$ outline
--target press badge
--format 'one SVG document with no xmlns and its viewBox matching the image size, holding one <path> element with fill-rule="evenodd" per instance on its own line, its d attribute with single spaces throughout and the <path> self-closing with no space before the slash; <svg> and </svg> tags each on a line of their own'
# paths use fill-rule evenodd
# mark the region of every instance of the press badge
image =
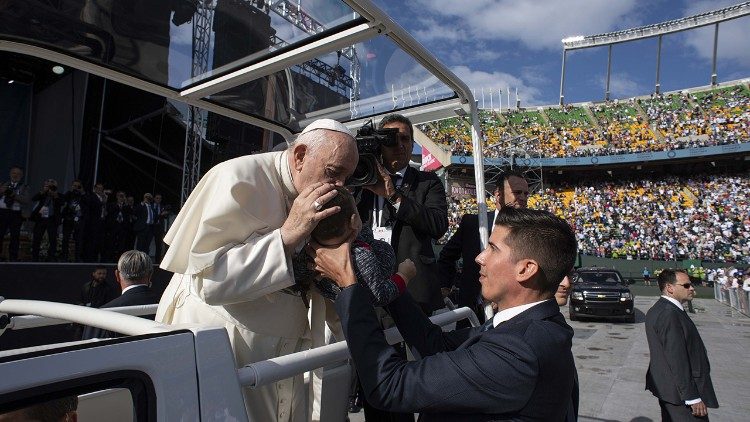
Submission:
<svg viewBox="0 0 750 422">
<path fill-rule="evenodd" d="M 392 226 L 387 226 L 385 227 L 375 227 L 373 230 L 373 235 L 376 240 L 383 241 L 391 245 L 391 241 L 393 228 Z"/>
</svg>

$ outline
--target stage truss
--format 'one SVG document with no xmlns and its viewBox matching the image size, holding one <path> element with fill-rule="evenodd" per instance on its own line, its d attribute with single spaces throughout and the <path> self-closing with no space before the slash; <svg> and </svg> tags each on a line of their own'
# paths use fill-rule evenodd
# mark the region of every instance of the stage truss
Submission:
<svg viewBox="0 0 750 422">
<path fill-rule="evenodd" d="M 541 153 L 540 142 L 538 138 L 528 138 L 523 135 L 518 135 L 501 140 L 491 145 L 484 147 L 486 183 L 489 186 L 495 186 L 504 172 L 514 171 L 522 174 L 529 184 L 529 193 L 532 194 L 541 190 L 543 186 L 543 174 L 541 164 Z"/>
</svg>

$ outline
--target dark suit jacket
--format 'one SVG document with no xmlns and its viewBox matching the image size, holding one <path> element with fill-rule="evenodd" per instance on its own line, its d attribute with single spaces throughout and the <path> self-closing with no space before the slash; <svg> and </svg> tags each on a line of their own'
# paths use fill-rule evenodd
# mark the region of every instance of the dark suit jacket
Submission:
<svg viewBox="0 0 750 422">
<path fill-rule="evenodd" d="M 463 421 L 514 420 L 563 421 L 572 412 L 575 368 L 571 350 L 573 331 L 566 323 L 555 301 L 548 300 L 525 311 L 497 327 L 484 332 L 477 327 L 445 333 L 422 314 L 407 292 L 388 307 L 407 343 L 417 348 L 423 358 L 417 361 L 405 361 L 386 342 L 364 286 L 355 285 L 342 291 L 335 303 L 357 372 L 368 401 L 375 407 L 400 412 L 420 412 L 420 420 L 429 421 L 443 420 Z"/>
<path fill-rule="evenodd" d="M 161 296 L 155 292 L 149 287 L 145 285 L 140 286 L 134 287 L 118 297 L 100 307 L 103 308 L 110 308 L 128 306 L 144 305 L 153 304 L 158 304 Z M 120 337 L 120 334 L 98 328 L 88 326 L 84 328 L 82 339 Z M 155 315 L 142 316 L 153 320 Z"/>
<path fill-rule="evenodd" d="M 697 329 L 689 316 L 668 300 L 662 297 L 647 311 L 645 326 L 650 353 L 650 362 L 646 377 L 646 388 L 663 401 L 677 405 L 683 405 L 685 401 L 700 398 L 707 407 L 717 408 L 718 404 L 710 376 L 710 366 L 705 347 Z"/>
<path fill-rule="evenodd" d="M 463 259 L 463 270 L 461 276 L 459 289 L 459 305 L 476 309 L 477 299 L 480 294 L 481 286 L 479 282 L 479 266 L 474 260 L 481 251 L 481 245 L 478 228 L 478 216 L 474 214 L 465 214 L 462 218 L 456 231 L 441 250 L 438 261 L 438 278 L 442 287 L 451 287 L 455 273 L 456 263 L 459 259 Z M 494 211 L 488 213 L 488 232 L 490 232 L 493 224 Z"/>
<path fill-rule="evenodd" d="M 145 204 L 141 202 L 141 203 L 133 205 L 133 214 L 134 218 L 133 225 L 133 231 L 138 232 L 145 231 L 148 227 L 147 223 L 148 219 L 148 214 L 147 205 L 149 208 L 152 204 Z M 152 219 L 155 223 L 156 219 L 156 215 L 152 215 Z"/>
<path fill-rule="evenodd" d="M 443 236 L 448 227 L 446 194 L 442 183 L 434 173 L 424 172 L 408 167 L 401 185 L 403 196 L 397 213 L 393 217 L 393 229 L 391 245 L 396 253 L 396 265 L 409 257 L 415 264 L 417 269 L 417 276 L 408 283 L 408 290 L 423 309 L 430 312 L 443 307 L 440 285 L 435 277 L 436 269 L 433 242 Z M 358 210 L 364 223 L 371 225 L 376 195 L 364 189 L 358 205 Z"/>
</svg>

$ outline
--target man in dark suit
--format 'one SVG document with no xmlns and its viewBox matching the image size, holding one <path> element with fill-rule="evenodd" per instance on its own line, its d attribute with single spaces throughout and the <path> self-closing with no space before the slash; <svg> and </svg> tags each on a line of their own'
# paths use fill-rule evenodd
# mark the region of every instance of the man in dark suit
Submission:
<svg viewBox="0 0 750 422">
<path fill-rule="evenodd" d="M 577 248 L 575 236 L 568 223 L 545 211 L 507 208 L 499 211 L 489 245 L 477 258 L 482 294 L 485 298 L 498 304 L 500 312 L 485 325 L 444 333 L 439 326 L 431 324 L 407 292 L 390 304 L 389 309 L 406 341 L 417 348 L 423 357 L 416 361 L 405 361 L 388 345 L 380 328 L 365 287 L 357 285 L 347 247 L 326 248 L 316 245 L 307 248 L 322 275 L 336 281 L 342 290 L 335 303 L 349 348 L 367 398 L 375 407 L 400 412 L 419 412 L 421 420 L 485 421 L 490 420 L 575 420 L 575 368 L 571 350 L 573 331 L 566 323 L 554 298 L 559 283 L 573 266 Z"/>
<path fill-rule="evenodd" d="M 56 260 L 56 256 L 58 233 L 58 227 L 61 220 L 60 217 L 63 201 L 57 190 L 57 181 L 53 179 L 48 179 L 44 181 L 42 190 L 31 198 L 35 203 L 30 218 L 34 223 L 32 242 L 32 260 L 35 262 L 39 261 L 40 249 L 42 239 L 45 233 L 47 234 L 48 243 L 47 254 L 47 261 L 52 262 Z"/>
<path fill-rule="evenodd" d="M 101 308 L 109 308 L 142 305 L 157 304 L 161 295 L 151 290 L 151 278 L 153 271 L 153 262 L 146 253 L 135 250 L 131 250 L 123 253 L 118 261 L 115 277 L 119 284 L 122 291 L 121 295 L 101 306 Z M 119 334 L 93 327 L 85 327 L 82 339 L 119 337 Z M 154 319 L 154 315 L 149 315 L 144 318 Z"/>
<path fill-rule="evenodd" d="M 718 404 L 710 376 L 710 366 L 705 346 L 696 327 L 683 308 L 683 304 L 694 297 L 695 291 L 687 273 L 681 270 L 665 269 L 658 275 L 658 284 L 663 296 L 651 307 L 646 316 L 645 327 L 650 353 L 650 362 L 646 377 L 646 389 L 650 391 L 658 398 L 663 421 L 708 420 L 708 407 L 717 408 Z"/>
<path fill-rule="evenodd" d="M 377 184 L 366 187 L 358 204 L 358 210 L 363 221 L 372 226 L 375 237 L 390 243 L 396 253 L 396 264 L 410 258 L 417 265 L 417 276 L 408 284 L 408 290 L 426 314 L 430 315 L 434 311 L 443 307 L 440 286 L 435 277 L 436 269 L 433 242 L 443 236 L 448 227 L 446 195 L 443 184 L 435 174 L 417 170 L 409 166 L 413 145 L 413 130 L 411 122 L 404 116 L 394 114 L 383 117 L 378 128 L 398 128 L 398 145 L 391 147 L 382 146 L 383 167 Z"/>
<path fill-rule="evenodd" d="M 474 262 L 474 258 L 481 252 L 481 245 L 479 231 L 478 214 L 465 214 L 462 218 L 456 231 L 442 249 L 439 256 L 437 276 L 442 288 L 450 290 L 455 280 L 456 262 L 462 258 L 463 268 L 459 283 L 459 306 L 465 306 L 475 311 L 480 321 L 484 321 L 485 317 L 480 291 L 481 287 L 479 281 L 479 266 Z M 487 211 L 488 227 L 488 233 L 492 232 L 493 223 L 498 209 L 505 207 L 526 208 L 529 193 L 528 182 L 523 178 L 522 174 L 509 171 L 503 173 L 493 191 L 493 198 L 497 211 Z M 468 321 L 464 320 L 459 322 L 458 328 L 468 327 Z"/>
<path fill-rule="evenodd" d="M 107 257 L 108 261 L 114 262 L 126 251 L 132 248 L 133 244 L 127 244 L 130 237 L 132 209 L 126 202 L 126 193 L 120 190 L 116 194 L 116 201 L 108 205 L 106 222 L 107 232 Z"/>
<path fill-rule="evenodd" d="M 143 195 L 143 201 L 139 204 L 135 206 L 134 215 L 133 230 L 136 236 L 136 249 L 149 254 L 150 248 L 150 244 L 154 237 L 154 227 L 157 220 L 153 207 L 153 196 L 150 192 Z"/>
<path fill-rule="evenodd" d="M 102 182 L 95 183 L 93 191 L 86 198 L 86 210 L 84 213 L 85 222 L 84 227 L 84 238 L 83 259 L 87 262 L 101 262 L 106 261 L 105 256 L 105 246 L 104 242 L 108 195 Z"/>
</svg>

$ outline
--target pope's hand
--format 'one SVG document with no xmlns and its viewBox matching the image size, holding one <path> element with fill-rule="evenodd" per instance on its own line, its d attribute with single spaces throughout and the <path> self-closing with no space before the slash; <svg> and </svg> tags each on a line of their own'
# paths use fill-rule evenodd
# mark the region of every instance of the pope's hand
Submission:
<svg viewBox="0 0 750 422">
<path fill-rule="evenodd" d="M 321 210 L 322 206 L 337 195 L 334 184 L 318 182 L 311 185 L 304 189 L 294 201 L 287 218 L 280 230 L 285 252 L 290 255 L 310 234 L 321 220 L 340 211 L 340 206 L 335 206 L 327 209 Z"/>
</svg>

